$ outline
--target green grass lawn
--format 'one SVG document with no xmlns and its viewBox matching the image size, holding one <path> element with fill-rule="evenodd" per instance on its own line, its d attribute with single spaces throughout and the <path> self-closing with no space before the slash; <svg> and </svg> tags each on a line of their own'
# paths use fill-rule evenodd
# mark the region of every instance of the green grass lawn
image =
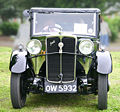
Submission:
<svg viewBox="0 0 120 112">
<path fill-rule="evenodd" d="M 86 96 L 80 95 L 67 95 L 63 94 L 59 95 L 55 94 L 46 94 L 42 95 L 38 94 L 30 94 L 27 98 L 26 106 L 24 108 L 20 109 L 13 109 L 11 104 L 10 97 L 10 72 L 8 68 L 9 68 L 9 63 L 11 51 L 11 49 L 6 47 L 0 47 L 0 112 L 41 112 L 96 112 L 98 111 L 97 106 L 97 96 L 93 95 L 84 95 Z M 110 90 L 108 94 L 108 109 L 103 111 L 104 112 L 120 112 L 120 52 L 112 52 L 113 62 L 113 70 L 112 74 L 109 75 L 109 77 L 111 84 Z"/>
</svg>

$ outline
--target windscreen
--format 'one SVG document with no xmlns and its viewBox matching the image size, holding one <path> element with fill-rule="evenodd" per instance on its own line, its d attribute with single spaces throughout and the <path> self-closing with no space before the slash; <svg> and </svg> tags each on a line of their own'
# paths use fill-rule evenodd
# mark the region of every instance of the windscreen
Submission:
<svg viewBox="0 0 120 112">
<path fill-rule="evenodd" d="M 33 35 L 40 35 L 49 34 L 58 33 L 60 32 L 69 34 L 78 35 L 86 35 L 95 36 L 96 32 L 96 13 L 52 13 L 48 14 L 38 13 L 33 13 Z"/>
</svg>

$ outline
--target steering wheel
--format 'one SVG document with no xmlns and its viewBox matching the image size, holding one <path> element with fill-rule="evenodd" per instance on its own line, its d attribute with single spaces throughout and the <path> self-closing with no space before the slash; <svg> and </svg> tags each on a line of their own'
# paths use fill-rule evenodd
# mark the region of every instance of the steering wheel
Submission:
<svg viewBox="0 0 120 112">
<path fill-rule="evenodd" d="M 49 26 L 48 29 L 49 32 L 53 31 L 52 30 L 56 32 L 62 31 L 61 30 L 61 28 L 54 26 Z M 59 31 L 56 31 L 57 30 Z"/>
<path fill-rule="evenodd" d="M 58 32 L 62 30 L 62 29 L 56 26 L 45 26 L 42 30 L 42 32 L 53 32 L 56 31 L 54 32 Z M 53 31 L 52 31 L 52 30 L 53 30 Z"/>
</svg>

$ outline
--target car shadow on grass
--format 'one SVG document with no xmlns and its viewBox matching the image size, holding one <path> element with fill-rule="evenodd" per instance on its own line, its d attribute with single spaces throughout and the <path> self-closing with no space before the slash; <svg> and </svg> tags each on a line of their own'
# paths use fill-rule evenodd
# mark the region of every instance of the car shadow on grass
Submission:
<svg viewBox="0 0 120 112">
<path fill-rule="evenodd" d="M 81 107 L 86 108 L 97 109 L 97 97 L 94 95 L 86 95 L 70 94 L 42 94 L 44 95 L 36 94 L 38 95 L 34 94 L 30 94 L 27 99 L 26 107 L 41 108 L 56 107 L 61 107 L 72 108 L 70 107 L 74 108 Z"/>
</svg>

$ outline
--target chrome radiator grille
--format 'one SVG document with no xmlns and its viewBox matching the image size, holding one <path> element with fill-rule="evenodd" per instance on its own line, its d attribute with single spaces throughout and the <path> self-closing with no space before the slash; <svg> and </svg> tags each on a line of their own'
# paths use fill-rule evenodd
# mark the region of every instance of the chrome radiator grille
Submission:
<svg viewBox="0 0 120 112">
<path fill-rule="evenodd" d="M 59 75 L 61 71 L 60 68 L 61 66 L 63 76 L 62 81 L 63 82 L 69 82 L 74 81 L 75 77 L 75 67 L 76 63 L 75 58 L 76 56 L 73 54 L 66 54 L 69 53 L 75 53 L 76 42 L 76 38 L 72 37 L 64 37 L 61 39 L 58 37 L 51 37 L 47 38 L 47 44 L 46 42 L 47 47 L 46 45 L 48 55 L 46 57 L 47 77 L 48 81 L 55 82 L 56 82 L 56 83 L 61 81 L 61 77 L 60 79 Z M 62 54 L 59 54 L 59 49 L 58 45 L 60 41 L 61 42 L 64 44 L 63 48 L 63 52 Z M 60 59 L 60 55 L 63 57 L 61 58 Z M 54 54 L 49 54 L 49 53 L 53 53 Z M 55 53 L 56 52 L 58 53 Z M 61 64 L 63 65 L 60 65 Z"/>
</svg>

